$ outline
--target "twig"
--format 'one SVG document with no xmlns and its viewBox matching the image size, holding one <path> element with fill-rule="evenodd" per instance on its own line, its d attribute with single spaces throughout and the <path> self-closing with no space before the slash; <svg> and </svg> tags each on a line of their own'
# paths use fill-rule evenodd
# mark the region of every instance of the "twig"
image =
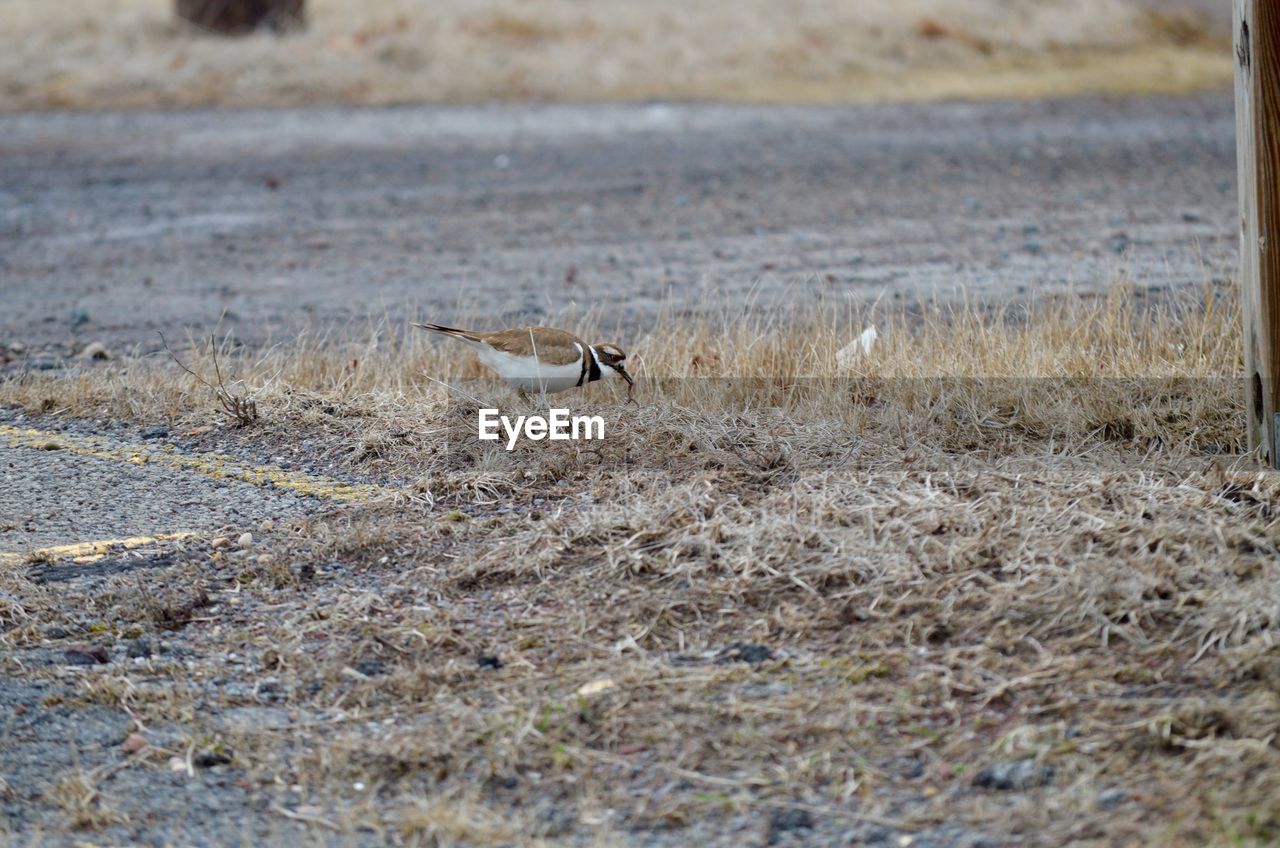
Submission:
<svg viewBox="0 0 1280 848">
<path fill-rule="evenodd" d="M 220 368 L 215 337 L 211 336 L 211 349 L 217 382 L 216 386 L 183 363 L 169 345 L 161 331 L 159 335 L 166 350 L 174 361 L 185 371 L 213 392 L 225 412 L 241 426 L 246 426 L 258 420 L 256 402 L 250 397 L 241 397 L 235 395 L 227 389 Z"/>
<path fill-rule="evenodd" d="M 375 633 L 373 637 L 375 641 L 389 649 L 406 656 L 414 656 L 413 652 L 405 649 L 395 644 L 385 637 Z"/>
<path fill-rule="evenodd" d="M 482 403 L 477 399 L 463 391 L 445 382 L 424 373 L 423 376 L 435 383 L 473 402 L 478 406 L 482 406 Z"/>
<path fill-rule="evenodd" d="M 306 823 L 317 825 L 336 832 L 340 832 L 342 828 L 334 822 L 320 816 L 292 811 L 278 804 L 272 804 L 270 808 L 273 811 L 289 819 Z"/>
</svg>

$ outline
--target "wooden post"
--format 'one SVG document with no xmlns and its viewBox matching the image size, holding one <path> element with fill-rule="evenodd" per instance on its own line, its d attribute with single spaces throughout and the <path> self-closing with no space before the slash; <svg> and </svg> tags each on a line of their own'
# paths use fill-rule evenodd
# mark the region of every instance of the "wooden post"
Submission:
<svg viewBox="0 0 1280 848">
<path fill-rule="evenodd" d="M 1237 128 L 1238 181 L 1241 221 L 1241 284 L 1247 387 L 1249 449 L 1258 451 L 1271 466 L 1280 468 L 1280 370 L 1280 145 L 1280 0 L 1234 0 L 1235 79 Z"/>
</svg>

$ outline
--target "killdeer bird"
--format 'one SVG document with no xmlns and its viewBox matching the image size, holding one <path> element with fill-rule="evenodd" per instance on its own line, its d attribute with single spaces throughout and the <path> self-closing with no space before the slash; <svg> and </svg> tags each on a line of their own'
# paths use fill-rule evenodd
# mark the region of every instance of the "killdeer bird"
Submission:
<svg viewBox="0 0 1280 848">
<path fill-rule="evenodd" d="M 476 351 L 481 362 L 495 371 L 511 386 L 523 393 L 555 393 L 611 377 L 621 377 L 628 384 L 628 401 L 633 400 L 634 380 L 624 367 L 625 352 L 613 343 L 588 344 L 568 331 L 544 327 L 528 327 L 488 332 L 464 330 L 431 323 L 415 324 L 418 327 L 463 341 Z"/>
</svg>

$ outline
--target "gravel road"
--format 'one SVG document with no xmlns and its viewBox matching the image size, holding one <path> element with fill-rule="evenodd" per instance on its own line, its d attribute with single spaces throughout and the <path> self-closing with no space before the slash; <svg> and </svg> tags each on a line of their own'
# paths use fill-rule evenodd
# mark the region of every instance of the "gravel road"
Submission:
<svg viewBox="0 0 1280 848">
<path fill-rule="evenodd" d="M 1143 286 L 1178 285 L 1231 274 L 1236 254 L 1233 121 L 1230 91 L 1187 98 L 769 108 L 667 104 L 217 112 L 0 115 L 0 344 L 21 343 L 47 365 L 97 339 L 118 347 L 157 347 L 156 330 L 206 332 L 218 325 L 250 343 L 282 338 L 310 323 L 362 334 L 368 318 L 504 321 L 553 315 L 573 305 L 601 310 L 605 324 L 644 325 L 662 306 L 733 305 L 751 291 L 762 305 L 807 294 L 981 296 L 1103 286 L 1124 273 Z"/>
<path fill-rule="evenodd" d="M 53 450 L 9 445 L 0 437 L 0 552 L 20 553 L 38 548 L 94 541 L 179 533 L 214 532 L 223 527 L 255 527 L 265 519 L 277 520 L 309 511 L 313 499 L 236 480 L 214 479 L 156 463 L 135 464 Z"/>
</svg>

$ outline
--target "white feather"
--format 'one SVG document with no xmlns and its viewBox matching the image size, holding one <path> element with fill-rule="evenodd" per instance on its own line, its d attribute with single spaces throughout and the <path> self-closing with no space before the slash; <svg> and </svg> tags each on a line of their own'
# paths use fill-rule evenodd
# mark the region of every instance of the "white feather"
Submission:
<svg viewBox="0 0 1280 848">
<path fill-rule="evenodd" d="M 476 351 L 481 362 L 495 371 L 512 387 L 532 393 L 555 393 L 575 387 L 583 376 L 581 359 L 567 365 L 551 365 L 539 362 L 534 356 L 516 356 L 493 348 L 486 344 L 467 341 Z"/>
<path fill-rule="evenodd" d="M 858 339 L 850 343 L 836 353 L 838 367 L 848 369 L 854 367 L 861 358 L 868 355 L 880 335 L 874 325 L 869 325 L 861 334 Z"/>
</svg>

